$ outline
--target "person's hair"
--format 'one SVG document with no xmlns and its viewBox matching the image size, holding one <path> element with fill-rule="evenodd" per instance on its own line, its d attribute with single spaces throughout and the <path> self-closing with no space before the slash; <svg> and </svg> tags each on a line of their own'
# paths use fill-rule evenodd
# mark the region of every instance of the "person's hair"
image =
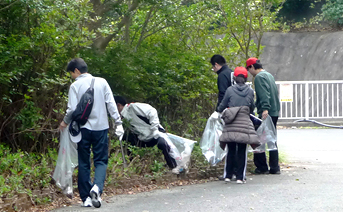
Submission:
<svg viewBox="0 0 343 212">
<path fill-rule="evenodd" d="M 213 55 L 211 58 L 210 62 L 212 65 L 213 67 L 215 64 L 216 63 L 222 66 L 226 64 L 226 61 L 224 57 L 220 55 Z"/>
<path fill-rule="evenodd" d="M 120 105 L 124 106 L 126 105 L 126 101 L 124 97 L 120 96 L 115 96 L 114 98 L 116 103 L 118 104 L 122 104 Z"/>
<path fill-rule="evenodd" d="M 247 78 L 245 78 L 243 74 L 239 74 L 239 75 L 235 77 L 235 80 L 237 84 L 245 84 L 247 80 Z"/>
<path fill-rule="evenodd" d="M 68 64 L 67 68 L 67 72 L 74 72 L 76 67 L 81 73 L 84 73 L 88 72 L 88 68 L 86 62 L 81 58 L 75 58 L 71 60 Z"/>
<path fill-rule="evenodd" d="M 260 61 L 261 60 L 256 60 L 256 63 L 254 64 L 253 65 L 255 69 L 263 69 L 262 65 Z"/>
</svg>

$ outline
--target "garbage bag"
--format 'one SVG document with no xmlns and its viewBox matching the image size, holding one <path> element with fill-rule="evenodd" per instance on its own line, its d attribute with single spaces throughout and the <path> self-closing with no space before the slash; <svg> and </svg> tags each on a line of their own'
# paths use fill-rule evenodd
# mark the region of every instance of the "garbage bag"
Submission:
<svg viewBox="0 0 343 212">
<path fill-rule="evenodd" d="M 170 152 L 169 153 L 171 157 L 175 159 L 177 166 L 179 166 L 181 170 L 184 169 L 188 172 L 188 168 L 190 160 L 191 153 L 196 142 L 196 141 L 184 138 L 173 134 L 167 133 L 163 133 L 163 135 L 162 135 L 168 144 L 170 148 Z"/>
<path fill-rule="evenodd" d="M 253 150 L 251 149 L 253 148 L 249 148 L 249 151 L 256 153 L 265 152 L 266 150 L 269 151 L 277 150 L 276 142 L 277 140 L 277 132 L 275 128 L 272 120 L 270 116 L 269 116 L 264 120 L 263 120 L 261 124 L 256 131 L 261 143 L 261 145 Z"/>
<path fill-rule="evenodd" d="M 77 144 L 71 141 L 70 138 L 68 130 L 69 126 L 68 127 L 61 131 L 60 134 L 60 144 L 56 166 L 53 174 L 53 178 L 55 181 L 57 186 L 62 189 L 63 193 L 69 197 L 70 198 L 72 198 L 73 194 L 72 175 L 74 170 L 77 166 L 78 165 L 78 161 Z"/>
<path fill-rule="evenodd" d="M 214 166 L 221 161 L 226 156 L 227 152 L 227 145 L 224 151 L 220 146 L 220 144 L 219 139 L 222 133 L 223 127 L 223 123 L 220 117 L 216 118 L 211 116 L 207 121 L 207 123 L 204 132 L 200 141 L 200 147 L 202 150 L 203 155 L 205 156 L 210 165 Z"/>
</svg>

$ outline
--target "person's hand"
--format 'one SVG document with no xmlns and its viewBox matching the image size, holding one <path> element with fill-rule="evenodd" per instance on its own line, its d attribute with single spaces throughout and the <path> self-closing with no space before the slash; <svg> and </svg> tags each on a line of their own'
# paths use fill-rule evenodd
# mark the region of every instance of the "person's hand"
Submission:
<svg viewBox="0 0 343 212">
<path fill-rule="evenodd" d="M 265 120 L 268 116 L 268 110 L 264 110 L 262 114 L 262 119 Z"/>
<path fill-rule="evenodd" d="M 215 119 L 219 119 L 220 117 L 220 113 L 216 111 L 212 113 L 210 117 L 210 118 Z"/>
<path fill-rule="evenodd" d="M 124 130 L 121 124 L 120 125 L 116 125 L 115 130 L 115 135 L 120 139 L 118 140 L 122 140 L 122 138 L 124 134 Z"/>
<path fill-rule="evenodd" d="M 59 126 L 58 129 L 59 131 L 63 131 L 63 129 L 65 129 L 68 125 L 63 121 L 62 121 Z"/>
</svg>

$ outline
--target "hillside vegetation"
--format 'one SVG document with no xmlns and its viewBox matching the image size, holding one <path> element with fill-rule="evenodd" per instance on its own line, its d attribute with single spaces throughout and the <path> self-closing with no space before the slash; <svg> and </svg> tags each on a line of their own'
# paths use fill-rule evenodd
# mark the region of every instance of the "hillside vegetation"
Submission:
<svg viewBox="0 0 343 212">
<path fill-rule="evenodd" d="M 109 83 L 115 95 L 125 96 L 129 101 L 145 102 L 150 104 L 158 110 L 161 122 L 168 132 L 199 141 L 207 119 L 215 108 L 217 88 L 216 83 L 216 75 L 212 73 L 209 58 L 214 54 L 222 54 L 232 69 L 237 66 L 242 66 L 247 58 L 253 56 L 259 57 L 263 51 L 261 41 L 264 32 L 294 28 L 299 20 L 291 21 L 278 14 L 283 6 L 292 5 L 292 1 L 274 0 L 226 0 L 216 1 L 194 0 L 83 0 L 58 0 L 54 1 L 38 0 L 2 0 L 0 4 L 0 178 L 0 204 L 15 210 L 21 210 L 16 205 L 16 200 L 20 197 L 28 199 L 30 204 L 35 205 L 50 203 L 53 199 L 47 193 L 56 189 L 51 181 L 51 175 L 55 165 L 59 141 L 59 134 L 56 130 L 65 113 L 68 89 L 72 81 L 65 69 L 68 61 L 75 57 L 83 57 L 87 63 L 91 74 L 105 78 Z M 116 180 L 135 175 L 155 177 L 166 171 L 161 156 L 157 149 L 134 149 L 135 157 L 131 158 L 130 167 L 124 171 L 121 165 L 123 163 L 118 142 L 112 136 L 111 145 L 111 160 L 108 173 L 108 185 L 115 184 Z M 316 18 L 312 17 L 311 24 L 319 24 L 329 20 L 330 26 L 341 27 L 342 0 L 328 1 L 322 2 L 321 12 Z M 200 169 L 206 164 L 197 144 L 192 157 L 193 167 Z"/>
</svg>

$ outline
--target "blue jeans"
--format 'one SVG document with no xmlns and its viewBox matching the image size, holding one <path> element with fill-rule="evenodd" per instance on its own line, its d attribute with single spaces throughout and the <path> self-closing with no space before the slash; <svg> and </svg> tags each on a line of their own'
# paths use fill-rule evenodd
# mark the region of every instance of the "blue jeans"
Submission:
<svg viewBox="0 0 343 212">
<path fill-rule="evenodd" d="M 81 200 L 85 201 L 89 195 L 90 191 L 95 183 L 99 188 L 100 194 L 102 193 L 105 179 L 106 177 L 106 172 L 108 161 L 108 129 L 99 131 L 94 131 L 83 128 L 81 130 L 82 135 L 82 139 L 78 144 L 78 187 L 80 195 Z M 91 181 L 90 176 L 90 161 L 91 147 L 93 152 L 93 160 L 95 168 L 95 172 L 93 184 Z"/>
</svg>

